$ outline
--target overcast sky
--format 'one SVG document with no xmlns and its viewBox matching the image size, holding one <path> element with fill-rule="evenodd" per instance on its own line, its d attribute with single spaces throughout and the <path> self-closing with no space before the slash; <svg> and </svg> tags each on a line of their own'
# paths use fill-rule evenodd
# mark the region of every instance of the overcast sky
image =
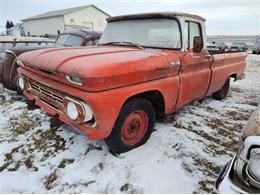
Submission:
<svg viewBox="0 0 260 195">
<path fill-rule="evenodd" d="M 207 35 L 253 35 L 260 34 L 260 0 L 117 0 L 42 0 L 0 0 L 0 28 L 4 28 L 7 19 L 16 22 L 22 19 L 43 13 L 49 11 L 73 7 L 84 5 L 93 4 L 105 11 L 113 16 L 134 13 L 161 11 L 181 11 L 200 15 L 206 18 Z"/>
</svg>

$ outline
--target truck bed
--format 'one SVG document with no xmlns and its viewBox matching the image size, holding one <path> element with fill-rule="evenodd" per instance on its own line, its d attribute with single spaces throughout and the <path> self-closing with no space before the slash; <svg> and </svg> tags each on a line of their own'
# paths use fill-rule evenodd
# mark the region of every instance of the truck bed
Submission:
<svg viewBox="0 0 260 195">
<path fill-rule="evenodd" d="M 220 52 L 216 51 L 218 52 L 209 53 L 212 55 L 213 59 L 211 66 L 212 75 L 210 84 L 209 89 L 207 95 L 210 95 L 223 87 L 225 82 L 229 77 L 233 77 L 235 80 L 243 77 L 244 69 L 245 71 L 247 53 L 245 52 L 240 52 L 230 51 Z"/>
</svg>

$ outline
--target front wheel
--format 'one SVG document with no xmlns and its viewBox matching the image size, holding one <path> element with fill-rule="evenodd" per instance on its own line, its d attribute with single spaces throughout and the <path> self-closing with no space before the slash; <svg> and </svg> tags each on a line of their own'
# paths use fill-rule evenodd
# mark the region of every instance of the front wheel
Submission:
<svg viewBox="0 0 260 195">
<path fill-rule="evenodd" d="M 127 102 L 123 107 L 117 119 L 113 129 L 110 135 L 105 139 L 106 143 L 109 148 L 111 152 L 118 154 L 131 150 L 144 144 L 149 138 L 152 132 L 155 122 L 155 112 L 153 107 L 151 103 L 145 99 L 140 98 Z"/>
<path fill-rule="evenodd" d="M 229 90 L 230 84 L 230 76 L 226 81 L 223 87 L 218 91 L 212 94 L 213 99 L 220 100 L 224 99 L 226 97 Z"/>
</svg>

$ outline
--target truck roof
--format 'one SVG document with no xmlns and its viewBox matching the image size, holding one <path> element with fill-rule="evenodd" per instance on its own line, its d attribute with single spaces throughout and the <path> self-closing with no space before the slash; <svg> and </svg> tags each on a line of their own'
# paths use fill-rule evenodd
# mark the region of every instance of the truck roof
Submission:
<svg viewBox="0 0 260 195">
<path fill-rule="evenodd" d="M 144 13 L 138 14 L 124 15 L 111 17 L 107 18 L 107 22 L 120 20 L 137 19 L 150 18 L 167 17 L 172 17 L 181 16 L 193 18 L 199 20 L 206 21 L 206 19 L 198 15 L 196 15 L 180 12 L 155 12 L 151 13 Z"/>
</svg>

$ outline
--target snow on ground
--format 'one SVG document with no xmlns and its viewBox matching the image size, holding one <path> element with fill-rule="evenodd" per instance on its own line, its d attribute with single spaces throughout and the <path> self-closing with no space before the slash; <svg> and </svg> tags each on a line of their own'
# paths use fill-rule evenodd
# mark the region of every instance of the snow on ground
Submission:
<svg viewBox="0 0 260 195">
<path fill-rule="evenodd" d="M 260 97 L 260 56 L 249 55 L 246 73 L 246 79 L 232 84 L 228 97 L 222 101 L 217 101 L 207 97 L 202 103 L 194 102 L 180 110 L 173 115 L 158 119 L 154 132 L 146 144 L 139 148 L 119 156 L 114 156 L 110 154 L 104 142 L 87 140 L 84 134 L 71 126 L 63 125 L 57 131 L 50 129 L 49 116 L 41 110 L 28 111 L 24 102 L 12 96 L 8 93 L 4 93 L 0 99 L 0 193 L 199 193 L 212 192 L 215 180 L 221 168 L 232 156 L 236 151 L 240 132 L 245 123 L 258 104 Z"/>
</svg>

